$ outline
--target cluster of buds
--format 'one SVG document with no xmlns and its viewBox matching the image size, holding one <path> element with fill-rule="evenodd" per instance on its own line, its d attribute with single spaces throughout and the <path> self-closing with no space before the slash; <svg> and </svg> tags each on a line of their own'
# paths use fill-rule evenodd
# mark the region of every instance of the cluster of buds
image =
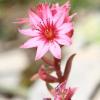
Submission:
<svg viewBox="0 0 100 100">
<path fill-rule="evenodd" d="M 72 62 L 75 55 L 76 54 L 74 54 L 70 56 L 66 64 L 64 71 L 64 72 L 62 75 L 61 68 L 59 65 L 59 60 L 56 59 L 54 64 L 55 64 L 53 67 L 53 71 L 55 71 L 57 75 L 57 77 L 53 76 L 51 76 L 49 72 L 51 70 L 49 69 L 47 70 L 44 65 L 41 66 L 38 73 L 40 78 L 46 82 L 47 87 L 50 92 L 54 97 L 54 100 L 71 100 L 72 97 L 76 89 L 77 88 L 73 88 L 67 87 L 66 89 L 66 85 L 70 71 L 71 71 Z M 54 88 L 48 83 L 59 83 L 59 85 L 55 88 Z M 50 98 L 46 98 L 43 100 L 52 100 Z"/>
<path fill-rule="evenodd" d="M 59 85 L 58 86 L 55 90 L 55 99 L 53 100 L 71 100 L 71 98 L 76 90 L 76 88 L 69 88 L 71 87 L 66 88 L 66 81 L 63 82 Z"/>
<path fill-rule="evenodd" d="M 50 5 L 46 3 L 44 5 L 43 3 L 38 5 L 36 8 L 37 9 L 30 9 L 28 14 L 28 18 L 20 18 L 18 22 L 16 23 L 21 24 L 27 24 L 28 28 L 26 29 L 18 29 L 18 30 L 20 33 L 29 37 L 29 40 L 24 43 L 21 47 L 22 48 L 36 48 L 37 51 L 36 52 L 35 60 L 37 60 L 41 59 L 46 63 L 48 64 L 48 68 L 45 67 L 45 65 L 41 65 L 41 66 L 38 72 L 39 77 L 46 82 L 47 87 L 49 90 L 54 96 L 54 100 L 71 100 L 71 98 L 73 95 L 76 89 L 68 88 L 65 87 L 71 68 L 73 58 L 75 55 L 76 54 L 71 55 L 68 60 L 65 67 L 64 73 L 61 72 L 61 67 L 60 65 L 62 56 L 61 53 L 61 49 L 64 45 L 67 46 L 71 45 L 72 41 L 72 37 L 74 29 L 73 26 L 72 19 L 74 15 L 71 15 L 70 17 L 69 12 L 71 7 L 69 2 L 68 2 L 63 5 L 60 6 L 58 3 Z M 59 83 L 59 85 L 55 88 L 51 87 L 49 83 Z M 53 60 L 49 59 L 49 57 L 45 56 L 48 52 L 53 56 Z M 57 75 L 57 77 L 51 75 L 52 70 L 53 71 L 55 71 Z M 43 100 L 51 100 L 50 98 L 46 98 Z M 50 87 L 52 88 L 49 88 Z"/>
</svg>

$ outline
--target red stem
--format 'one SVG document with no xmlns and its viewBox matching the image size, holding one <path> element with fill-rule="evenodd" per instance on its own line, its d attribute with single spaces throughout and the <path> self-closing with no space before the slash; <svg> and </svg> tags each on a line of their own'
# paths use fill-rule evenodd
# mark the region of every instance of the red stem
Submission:
<svg viewBox="0 0 100 100">
<path fill-rule="evenodd" d="M 62 79 L 62 74 L 61 69 L 59 65 L 60 60 L 55 58 L 55 64 L 54 69 L 55 67 L 56 75 L 58 76 L 58 80 L 60 84 Z"/>
</svg>

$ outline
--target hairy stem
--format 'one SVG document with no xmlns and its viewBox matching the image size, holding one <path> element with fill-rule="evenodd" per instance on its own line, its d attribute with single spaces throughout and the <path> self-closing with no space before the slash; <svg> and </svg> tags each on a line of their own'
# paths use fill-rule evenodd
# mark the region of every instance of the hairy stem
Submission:
<svg viewBox="0 0 100 100">
<path fill-rule="evenodd" d="M 61 82 L 62 74 L 61 69 L 59 64 L 60 62 L 60 60 L 55 58 L 55 67 L 54 65 L 56 73 L 56 75 L 58 76 L 58 80 L 60 84 Z"/>
</svg>

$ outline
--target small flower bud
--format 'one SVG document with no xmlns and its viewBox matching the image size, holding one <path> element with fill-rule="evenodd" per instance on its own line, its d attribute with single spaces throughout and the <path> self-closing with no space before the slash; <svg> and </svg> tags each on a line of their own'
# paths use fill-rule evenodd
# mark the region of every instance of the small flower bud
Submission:
<svg viewBox="0 0 100 100">
<path fill-rule="evenodd" d="M 58 82 L 58 79 L 48 74 L 43 64 L 40 68 L 38 73 L 40 78 L 45 81 L 48 82 L 52 83 L 57 82 Z"/>
</svg>

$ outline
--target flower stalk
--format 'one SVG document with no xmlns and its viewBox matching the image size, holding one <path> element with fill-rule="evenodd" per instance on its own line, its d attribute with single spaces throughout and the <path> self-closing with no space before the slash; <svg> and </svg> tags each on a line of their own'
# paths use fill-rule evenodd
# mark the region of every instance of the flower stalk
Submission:
<svg viewBox="0 0 100 100">
<path fill-rule="evenodd" d="M 59 64 L 61 60 L 55 58 L 55 64 L 54 68 L 57 76 L 58 76 L 58 80 L 60 84 L 61 82 L 62 74 L 60 64 Z"/>
</svg>

